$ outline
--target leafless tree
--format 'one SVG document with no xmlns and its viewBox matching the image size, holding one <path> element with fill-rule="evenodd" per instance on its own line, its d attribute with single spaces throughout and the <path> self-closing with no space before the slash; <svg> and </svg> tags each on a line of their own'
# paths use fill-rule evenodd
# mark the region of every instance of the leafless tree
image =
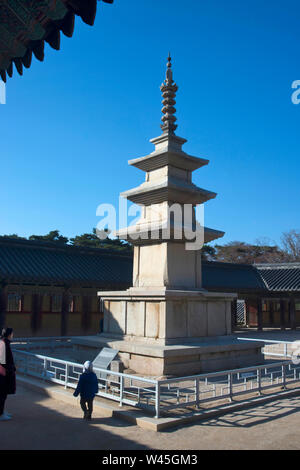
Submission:
<svg viewBox="0 0 300 470">
<path fill-rule="evenodd" d="M 284 232 L 281 238 L 282 243 L 284 250 L 289 256 L 291 261 L 300 261 L 300 230 L 296 230 L 294 229 L 287 232 Z"/>
<path fill-rule="evenodd" d="M 216 261 L 235 263 L 243 263 L 247 264 L 262 263 L 281 263 L 289 261 L 289 255 L 284 251 L 279 248 L 276 244 L 272 245 L 259 244 L 253 245 L 238 241 L 234 241 L 225 245 L 217 245 L 214 247 L 215 251 L 214 257 Z"/>
</svg>

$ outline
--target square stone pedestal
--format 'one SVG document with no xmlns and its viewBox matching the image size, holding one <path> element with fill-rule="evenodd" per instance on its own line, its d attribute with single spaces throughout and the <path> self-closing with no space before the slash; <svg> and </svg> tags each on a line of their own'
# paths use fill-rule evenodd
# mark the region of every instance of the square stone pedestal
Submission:
<svg viewBox="0 0 300 470">
<path fill-rule="evenodd" d="M 150 376 L 186 375 L 203 373 L 255 365 L 263 363 L 263 356 L 261 352 L 262 343 L 239 341 L 231 335 L 231 301 L 235 298 L 235 294 L 222 294 L 196 290 L 183 291 L 164 288 L 158 289 L 150 289 L 132 288 L 124 292 L 103 292 L 99 293 L 104 303 L 104 332 L 89 341 L 100 347 L 111 347 L 120 351 L 120 355 L 125 365 L 139 374 Z"/>
</svg>

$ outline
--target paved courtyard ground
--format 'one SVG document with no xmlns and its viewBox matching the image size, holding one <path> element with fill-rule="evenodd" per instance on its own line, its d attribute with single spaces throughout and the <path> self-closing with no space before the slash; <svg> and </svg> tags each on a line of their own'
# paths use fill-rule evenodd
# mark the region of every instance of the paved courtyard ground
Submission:
<svg viewBox="0 0 300 470">
<path fill-rule="evenodd" d="M 255 328 L 242 328 L 239 330 L 235 331 L 234 336 L 239 337 L 249 338 L 256 339 L 261 339 L 279 341 L 295 341 L 300 340 L 300 329 L 294 330 L 286 329 L 288 330 L 282 330 L 278 328 L 277 329 L 271 328 L 266 328 L 265 327 L 263 331 L 259 331 Z"/>
<path fill-rule="evenodd" d="M 263 406 L 233 413 L 224 416 L 188 426 L 183 426 L 159 433 L 141 429 L 137 426 L 128 424 L 115 418 L 102 418 L 97 410 L 91 423 L 83 420 L 78 401 L 74 398 L 74 405 L 58 401 L 19 386 L 16 396 L 9 396 L 7 403 L 7 410 L 15 416 L 12 421 L 0 423 L 0 449 L 61 450 L 134 450 L 145 449 L 170 450 L 257 449 L 300 449 L 300 397 L 292 398 L 274 402 Z"/>
<path fill-rule="evenodd" d="M 24 388 L 19 385 L 15 396 L 9 396 L 7 402 L 7 410 L 14 415 L 13 420 L 6 422 L 0 422 L 0 450 L 147 450 L 151 449 L 162 450 L 209 450 L 222 449 L 235 450 L 258 449 L 272 450 L 285 449 L 300 449 L 300 396 L 270 403 L 260 407 L 243 410 L 205 421 L 175 428 L 159 433 L 143 429 L 114 418 L 101 417 L 99 409 L 95 408 L 94 419 L 90 422 L 84 422 L 78 400 L 74 399 L 74 404 L 69 404 Z M 284 341 L 300 340 L 300 331 L 276 331 L 272 330 L 260 332 L 243 330 L 235 333 L 237 337 L 242 336 L 260 339 L 272 339 Z"/>
</svg>

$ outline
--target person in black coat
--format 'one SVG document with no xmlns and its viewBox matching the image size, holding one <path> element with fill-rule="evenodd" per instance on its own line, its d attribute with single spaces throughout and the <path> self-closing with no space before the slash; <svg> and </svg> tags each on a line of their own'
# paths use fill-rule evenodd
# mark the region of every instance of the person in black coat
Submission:
<svg viewBox="0 0 300 470">
<path fill-rule="evenodd" d="M 2 373 L 0 373 L 0 421 L 5 421 L 11 419 L 11 415 L 4 412 L 5 402 L 8 394 L 16 394 L 16 370 L 14 362 L 13 355 L 11 350 L 10 343 L 13 337 L 13 328 L 4 328 L 2 332 L 0 339 L 4 344 L 1 345 L 3 351 L 5 351 L 4 355 L 5 359 L 1 364 L 2 368 Z"/>
<path fill-rule="evenodd" d="M 89 361 L 84 362 L 84 373 L 80 376 L 78 384 L 76 389 L 73 395 L 76 397 L 80 394 L 81 399 L 80 402 L 81 407 L 84 413 L 84 419 L 91 419 L 93 408 L 93 401 L 95 396 L 98 392 L 98 380 L 96 375 L 93 371 L 93 364 Z"/>
</svg>

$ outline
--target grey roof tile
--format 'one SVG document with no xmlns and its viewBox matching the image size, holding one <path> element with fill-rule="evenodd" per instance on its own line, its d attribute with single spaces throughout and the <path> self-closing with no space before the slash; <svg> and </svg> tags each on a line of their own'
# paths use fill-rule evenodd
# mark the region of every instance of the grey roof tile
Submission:
<svg viewBox="0 0 300 470">
<path fill-rule="evenodd" d="M 108 250 L 66 246 L 60 246 L 56 243 L 47 243 L 23 240 L 0 239 L 0 280 L 28 283 L 64 283 L 103 286 L 121 288 L 127 288 L 131 282 L 132 274 L 132 257 Z"/>
</svg>

